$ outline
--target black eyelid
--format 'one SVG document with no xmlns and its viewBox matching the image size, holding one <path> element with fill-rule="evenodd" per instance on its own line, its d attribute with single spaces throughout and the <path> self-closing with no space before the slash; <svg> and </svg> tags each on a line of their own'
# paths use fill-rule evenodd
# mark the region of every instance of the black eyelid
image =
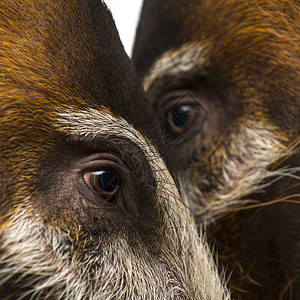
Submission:
<svg viewBox="0 0 300 300">
<path fill-rule="evenodd" d="M 175 107 L 183 105 L 189 105 L 193 106 L 197 105 L 198 102 L 196 97 L 194 96 L 189 92 L 190 93 L 184 93 L 172 94 L 169 96 L 164 97 L 161 101 L 161 109 L 166 110 L 170 110 L 173 106 L 175 109 Z"/>
</svg>

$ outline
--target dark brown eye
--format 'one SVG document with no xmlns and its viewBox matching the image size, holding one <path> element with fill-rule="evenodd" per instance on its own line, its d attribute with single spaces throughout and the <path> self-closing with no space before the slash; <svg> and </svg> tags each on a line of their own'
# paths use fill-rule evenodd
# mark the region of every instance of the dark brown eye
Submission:
<svg viewBox="0 0 300 300">
<path fill-rule="evenodd" d="M 193 125 L 197 117 L 197 111 L 193 106 L 188 104 L 183 104 L 185 105 L 179 105 L 167 112 L 167 121 L 168 125 L 173 132 L 178 134 L 181 133 L 186 130 Z"/>
<path fill-rule="evenodd" d="M 89 172 L 84 175 L 84 179 L 86 183 L 92 190 L 108 200 L 109 201 L 113 201 L 119 189 L 120 185 L 119 175 L 117 171 L 112 169 L 105 169 L 101 170 L 92 172 Z"/>
</svg>

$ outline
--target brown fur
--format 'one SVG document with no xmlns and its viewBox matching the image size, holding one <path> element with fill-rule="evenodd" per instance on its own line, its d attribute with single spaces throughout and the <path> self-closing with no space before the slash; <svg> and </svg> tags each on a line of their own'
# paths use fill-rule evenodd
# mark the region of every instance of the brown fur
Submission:
<svg viewBox="0 0 300 300">
<path fill-rule="evenodd" d="M 184 197 L 180 197 L 175 184 L 156 148 L 151 142 L 155 137 L 155 132 L 147 130 L 148 126 L 155 118 L 150 107 L 144 99 L 142 88 L 124 51 L 111 16 L 102 2 L 97 0 L 8 0 L 0 2 L 0 233 L 0 299 L 63 299 L 67 300 L 134 299 L 228 299 L 229 295 L 218 276 L 210 253 L 203 238 L 198 236 Z M 117 173 L 118 183 L 115 197 L 102 195 L 89 181 L 92 173 L 103 170 Z"/>
<path fill-rule="evenodd" d="M 299 190 L 300 74 L 300 1 L 273 1 L 261 0 L 239 1 L 234 0 L 172 1 L 159 1 L 145 0 L 133 56 L 134 64 L 144 83 L 149 98 L 161 119 L 166 115 L 165 100 L 172 91 L 188 91 L 194 96 L 186 98 L 203 106 L 208 113 L 204 120 L 202 116 L 176 141 L 167 133 L 166 141 L 171 169 L 179 174 L 196 214 L 208 223 L 218 250 L 218 259 L 227 267 L 234 299 L 298 299 L 300 295 L 300 257 Z M 192 61 L 193 67 L 189 67 L 188 60 Z M 184 96 L 177 101 L 185 102 Z"/>
</svg>

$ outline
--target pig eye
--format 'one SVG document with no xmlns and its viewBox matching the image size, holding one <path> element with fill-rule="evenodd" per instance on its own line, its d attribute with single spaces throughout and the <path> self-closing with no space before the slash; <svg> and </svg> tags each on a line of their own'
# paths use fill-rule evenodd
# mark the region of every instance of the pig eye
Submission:
<svg viewBox="0 0 300 300">
<path fill-rule="evenodd" d="M 196 109 L 191 105 L 187 104 L 182 104 L 184 105 L 179 105 L 173 108 L 167 112 L 167 116 L 166 117 L 169 128 L 175 133 L 178 134 L 183 132 L 192 126 L 195 122 L 197 118 L 198 114 Z"/>
<path fill-rule="evenodd" d="M 100 170 L 91 172 L 87 172 L 83 177 L 86 184 L 96 193 L 100 195 L 106 199 L 108 201 L 113 201 L 115 198 L 120 187 L 120 179 L 119 175 L 117 171 L 113 169 L 102 169 L 104 170 Z"/>
<path fill-rule="evenodd" d="M 206 96 L 201 94 L 197 93 L 197 91 L 191 91 L 182 89 L 184 90 L 177 90 L 171 91 L 160 97 L 156 97 L 152 104 L 154 108 L 159 114 L 162 118 L 163 122 L 162 127 L 165 131 L 167 135 L 172 136 L 172 138 L 177 137 L 183 133 L 193 128 L 198 124 L 200 126 L 206 118 L 206 110 L 204 104 L 206 101 Z"/>
</svg>

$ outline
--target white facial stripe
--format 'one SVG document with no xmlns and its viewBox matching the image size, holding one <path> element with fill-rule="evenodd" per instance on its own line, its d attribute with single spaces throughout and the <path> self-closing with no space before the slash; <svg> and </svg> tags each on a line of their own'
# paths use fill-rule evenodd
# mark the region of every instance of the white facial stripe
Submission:
<svg viewBox="0 0 300 300">
<path fill-rule="evenodd" d="M 185 227 L 182 223 L 178 223 L 181 233 L 168 231 L 165 242 L 161 246 L 162 253 L 166 254 L 167 265 L 172 269 L 171 274 L 160 258 L 153 258 L 141 244 L 135 245 L 145 257 L 135 254 L 140 252 L 132 252 L 127 239 L 119 239 L 113 242 L 109 248 L 103 249 L 103 255 L 91 257 L 78 264 L 76 256 L 72 255 L 70 264 L 68 255 L 69 249 L 65 243 L 64 237 L 54 232 L 52 228 L 47 226 L 33 213 L 34 217 L 27 215 L 31 208 L 29 204 L 25 211 L 23 206 L 18 207 L 8 227 L 4 232 L 4 237 L 1 241 L 1 249 L 5 249 L 5 255 L 1 257 L 4 267 L 0 269 L 0 286 L 16 274 L 32 275 L 32 279 L 24 282 L 34 297 L 42 292 L 45 298 L 50 295 L 56 299 L 84 300 L 115 299 L 118 294 L 120 299 L 190 299 L 191 293 L 195 298 L 206 300 L 212 299 L 221 300 L 230 300 L 230 295 L 226 288 L 222 286 L 213 258 L 205 242 L 204 236 L 197 237 L 196 229 L 191 220 Z M 89 267 L 99 265 L 103 268 L 96 268 L 96 275 L 89 276 Z M 175 211 L 175 218 L 179 211 Z M 178 252 L 182 255 L 178 259 Z"/>
<path fill-rule="evenodd" d="M 230 139 L 236 150 L 235 156 L 230 157 L 225 160 L 222 167 L 223 171 L 222 177 L 223 181 L 215 191 L 207 199 L 202 193 L 198 186 L 191 186 L 188 182 L 186 188 L 189 192 L 188 195 L 191 205 L 198 215 L 205 215 L 207 222 L 215 221 L 230 212 L 237 207 L 241 207 L 252 201 L 243 199 L 242 198 L 255 192 L 259 192 L 272 183 L 272 179 L 269 183 L 263 183 L 264 179 L 270 178 L 278 176 L 277 171 L 271 171 L 267 168 L 279 159 L 292 153 L 293 149 L 289 152 L 278 139 L 274 132 L 276 132 L 276 128 L 271 126 L 268 127 L 258 122 L 248 120 L 239 133 L 234 133 Z M 288 175 L 289 170 L 281 169 L 280 176 Z"/>
<path fill-rule="evenodd" d="M 145 91 L 147 92 L 152 83 L 158 78 L 160 78 L 166 75 L 176 75 L 180 73 L 189 71 L 197 67 L 203 67 L 207 61 L 204 46 L 196 42 L 184 44 L 182 47 L 165 52 L 161 57 L 156 60 L 149 72 L 146 76 L 143 82 L 143 86 Z"/>
<path fill-rule="evenodd" d="M 70 108 L 61 109 L 60 107 L 59 111 L 64 111 L 59 113 L 58 117 L 58 121 L 56 125 L 59 129 L 66 132 L 71 135 L 76 135 L 85 136 L 90 135 L 95 138 L 98 135 L 109 135 L 114 134 L 129 139 L 141 149 L 150 164 L 154 176 L 159 190 L 162 184 L 164 188 L 172 192 L 174 197 L 179 199 L 179 195 L 174 182 L 169 173 L 165 171 L 166 167 L 158 152 L 154 146 L 132 126 L 123 118 L 115 116 L 109 111 L 107 109 L 97 110 L 89 108 L 85 110 L 78 110 Z"/>
</svg>

